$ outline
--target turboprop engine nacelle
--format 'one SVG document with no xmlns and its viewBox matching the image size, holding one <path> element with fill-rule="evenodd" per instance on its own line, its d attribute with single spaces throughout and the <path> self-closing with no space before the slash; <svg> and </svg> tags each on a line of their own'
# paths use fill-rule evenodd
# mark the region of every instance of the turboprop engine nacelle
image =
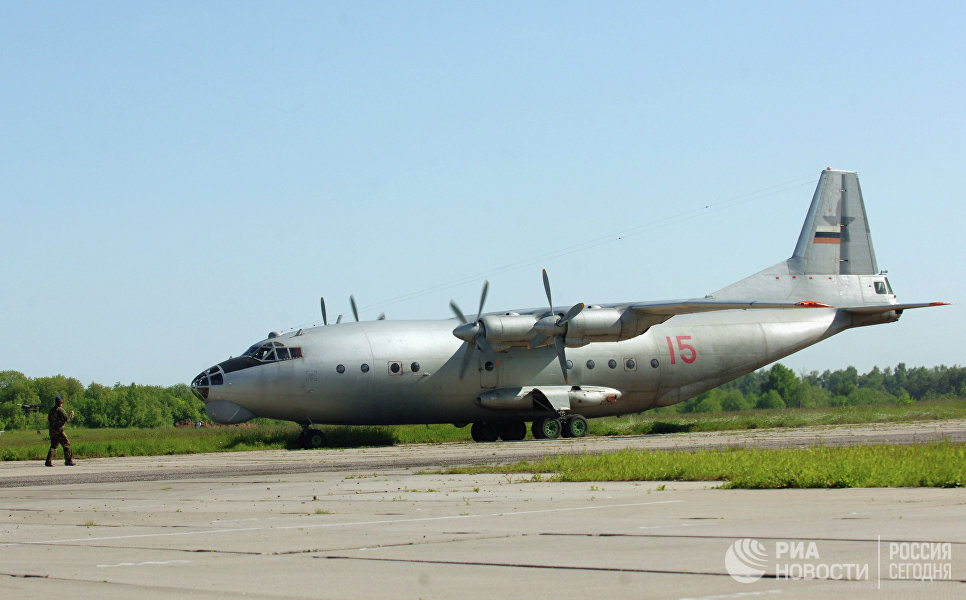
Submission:
<svg viewBox="0 0 966 600">
<path fill-rule="evenodd" d="M 538 321 L 534 315 L 523 315 L 511 313 L 500 315 L 491 315 L 482 317 L 481 321 L 484 328 L 486 340 L 493 346 L 514 347 L 527 347 L 531 338 L 535 335 L 534 325 Z"/>
<path fill-rule="evenodd" d="M 604 308 L 591 306 L 583 310 L 567 323 L 565 342 L 567 347 L 579 347 L 594 342 L 613 342 L 626 340 L 643 334 L 653 322 L 642 319 L 631 309 Z M 553 324 L 560 315 L 551 315 L 540 320 L 535 315 L 508 313 L 501 315 L 491 315 L 482 317 L 481 322 L 484 328 L 486 340 L 497 349 L 504 349 L 508 347 L 527 347 L 538 333 L 548 337 L 555 334 Z M 550 330 L 546 332 L 541 332 L 541 326 Z"/>
<path fill-rule="evenodd" d="M 613 342 L 627 340 L 642 334 L 647 330 L 649 323 L 642 326 L 635 312 L 629 308 L 624 310 L 589 306 L 568 322 L 565 342 L 567 347 L 577 347 L 586 345 L 593 342 Z"/>
</svg>

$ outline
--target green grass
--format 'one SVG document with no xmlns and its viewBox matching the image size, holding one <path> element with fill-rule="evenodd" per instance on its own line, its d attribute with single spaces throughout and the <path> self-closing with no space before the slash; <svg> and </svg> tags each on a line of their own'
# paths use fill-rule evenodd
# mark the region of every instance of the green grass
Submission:
<svg viewBox="0 0 966 600">
<path fill-rule="evenodd" d="M 829 408 L 758 410 L 735 413 L 704 413 L 698 414 L 648 413 L 620 418 L 592 419 L 588 435 L 629 435 L 851 424 L 937 420 L 966 418 L 966 400 L 946 400 L 898 406 L 887 405 Z M 224 427 L 193 429 L 160 428 L 156 429 L 101 429 L 67 428 L 77 458 L 165 455 L 269 449 L 300 450 L 298 425 L 275 422 L 260 422 L 250 427 Z M 448 424 L 372 427 L 323 426 L 327 447 L 336 448 L 470 441 L 470 427 L 456 428 Z M 46 431 L 17 430 L 4 432 L 0 438 L 0 460 L 41 460 L 46 456 L 48 440 Z"/>
<path fill-rule="evenodd" d="M 962 487 L 966 482 L 966 444 L 942 442 L 915 446 L 892 446 L 818 447 L 780 450 L 742 449 L 687 451 L 624 450 L 605 454 L 549 457 L 535 463 L 524 462 L 502 466 L 447 469 L 444 473 L 533 473 L 536 479 L 543 479 L 541 474 L 553 472 L 553 481 L 721 481 L 725 488 L 757 489 L 786 488 L 915 487 Z"/>
<path fill-rule="evenodd" d="M 966 418 L 966 401 L 961 400 L 927 401 L 906 405 L 880 405 L 810 408 L 790 408 L 767 410 L 684 414 L 662 413 L 645 413 L 619 418 L 613 417 L 591 420 L 589 435 L 629 435 L 736 430 L 874 423 L 909 422 Z"/>
<path fill-rule="evenodd" d="M 131 456 L 155 456 L 198 453 L 277 449 L 300 449 L 298 438 L 300 429 L 296 424 L 286 425 L 259 425 L 255 427 L 131 429 L 66 429 L 76 458 Z M 0 436 L 0 460 L 40 460 L 45 458 L 49 447 L 47 431 L 25 431 L 9 431 Z M 336 427 L 321 427 L 326 435 L 326 446 L 336 448 L 387 445 L 393 445 L 396 441 L 390 429 L 377 427 Z M 62 450 L 58 449 L 58 457 L 62 456 Z"/>
</svg>

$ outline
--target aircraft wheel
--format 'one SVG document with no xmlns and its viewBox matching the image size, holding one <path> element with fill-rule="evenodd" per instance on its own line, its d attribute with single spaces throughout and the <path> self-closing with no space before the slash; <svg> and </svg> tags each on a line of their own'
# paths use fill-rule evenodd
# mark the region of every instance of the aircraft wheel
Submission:
<svg viewBox="0 0 966 600">
<path fill-rule="evenodd" d="M 540 439 L 556 439 L 561 435 L 562 425 L 560 419 L 553 417 L 545 417 L 533 422 L 533 429 L 540 434 Z"/>
<path fill-rule="evenodd" d="M 564 420 L 563 427 L 563 435 L 566 437 L 580 438 L 586 435 L 588 428 L 588 423 L 585 417 L 578 414 L 574 414 L 569 416 Z"/>
<path fill-rule="evenodd" d="M 539 419 L 531 422 L 531 432 L 534 439 L 545 439 L 539 425 L 540 421 Z"/>
<path fill-rule="evenodd" d="M 527 430 L 526 423 L 522 421 L 513 421 L 511 422 L 505 422 L 500 424 L 500 438 L 505 441 L 516 441 L 523 440 L 526 436 Z"/>
<path fill-rule="evenodd" d="M 325 439 L 324 434 L 320 431 L 316 429 L 305 429 L 302 433 L 301 438 L 302 444 L 305 449 L 316 449 L 323 446 Z"/>
<path fill-rule="evenodd" d="M 492 442 L 497 441 L 500 432 L 496 425 L 491 423 L 474 423 L 471 427 L 471 437 L 476 442 Z"/>
</svg>

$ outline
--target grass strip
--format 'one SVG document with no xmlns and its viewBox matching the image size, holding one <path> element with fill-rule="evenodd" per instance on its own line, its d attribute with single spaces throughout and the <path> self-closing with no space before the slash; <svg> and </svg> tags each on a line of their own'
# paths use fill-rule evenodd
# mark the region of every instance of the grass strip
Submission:
<svg viewBox="0 0 966 600">
<path fill-rule="evenodd" d="M 790 408 L 766 410 L 680 414 L 664 412 L 650 412 L 618 418 L 612 417 L 591 420 L 589 435 L 635 435 L 692 432 L 705 432 L 770 428 L 818 426 L 873 423 L 889 423 L 960 419 L 966 418 L 966 403 L 961 399 L 951 400 L 934 400 L 905 405 L 873 405 L 807 408 Z"/>
<path fill-rule="evenodd" d="M 444 473 L 533 473 L 535 480 L 545 480 L 541 474 L 554 473 L 550 480 L 557 481 L 723 481 L 723 488 L 738 489 L 890 487 L 962 487 L 966 481 L 966 444 L 938 442 L 912 446 L 879 445 L 844 447 L 813 447 L 802 449 L 736 449 L 689 451 L 624 450 L 596 455 L 563 455 L 548 457 L 536 463 L 525 462 L 493 467 L 448 468 Z"/>
<path fill-rule="evenodd" d="M 885 405 L 791 409 L 759 410 L 731 413 L 694 413 L 683 415 L 650 412 L 631 416 L 594 419 L 590 421 L 589 435 L 637 435 L 691 432 L 699 432 L 874 423 L 915 422 L 966 418 L 966 401 L 922 401 L 911 405 Z M 299 428 L 296 424 L 268 421 L 245 427 L 122 429 L 67 428 L 77 458 L 164 455 L 271 449 L 299 450 Z M 322 426 L 328 449 L 422 443 L 465 442 L 470 440 L 470 427 L 456 428 L 449 424 L 397 426 Z M 48 445 L 47 430 L 13 430 L 0 434 L 0 460 L 41 460 L 46 456 Z"/>
<path fill-rule="evenodd" d="M 133 456 L 156 456 L 184 454 L 278 449 L 301 450 L 298 425 L 259 425 L 254 427 L 133 429 L 66 429 L 76 458 L 87 458 Z M 7 431 L 0 437 L 0 460 L 44 460 L 50 445 L 47 431 Z M 396 440 L 390 428 L 374 427 L 332 427 L 321 427 L 326 436 L 326 447 L 339 448 L 394 445 Z M 58 457 L 63 455 L 59 448 Z"/>
</svg>

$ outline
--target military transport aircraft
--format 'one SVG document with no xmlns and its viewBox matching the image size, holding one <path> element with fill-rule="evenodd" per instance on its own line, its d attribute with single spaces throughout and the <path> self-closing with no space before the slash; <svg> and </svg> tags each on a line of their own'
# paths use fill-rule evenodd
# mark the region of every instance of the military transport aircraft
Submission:
<svg viewBox="0 0 966 600">
<path fill-rule="evenodd" d="M 191 388 L 205 401 L 207 414 L 217 423 L 234 424 L 261 417 L 295 421 L 303 426 L 301 441 L 306 448 L 319 447 L 325 440 L 313 424 L 371 425 L 452 423 L 459 427 L 472 423 L 472 438 L 478 442 L 525 439 L 528 421 L 534 438 L 581 437 L 587 432 L 587 418 L 636 413 L 681 402 L 850 328 L 897 321 L 905 309 L 942 305 L 946 303 L 898 304 L 885 273 L 878 270 L 856 172 L 823 170 L 792 257 L 705 297 L 685 300 L 553 306 L 548 273 L 542 273 L 548 307 L 483 313 L 489 283 L 484 283 L 477 313 L 471 321 L 453 301 L 454 320 L 359 322 L 353 300 L 356 321 L 328 325 L 322 300 L 324 326 L 271 335 L 237 356 L 205 370 L 192 381 Z"/>
</svg>

